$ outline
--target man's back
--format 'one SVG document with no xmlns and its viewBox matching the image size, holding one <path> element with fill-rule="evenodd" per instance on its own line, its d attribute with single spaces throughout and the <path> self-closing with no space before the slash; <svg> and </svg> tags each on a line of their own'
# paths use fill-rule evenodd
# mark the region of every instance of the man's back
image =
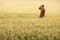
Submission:
<svg viewBox="0 0 60 40">
<path fill-rule="evenodd" d="M 41 5 L 39 8 L 40 11 L 41 9 L 40 17 L 44 17 L 45 13 L 44 5 Z"/>
</svg>

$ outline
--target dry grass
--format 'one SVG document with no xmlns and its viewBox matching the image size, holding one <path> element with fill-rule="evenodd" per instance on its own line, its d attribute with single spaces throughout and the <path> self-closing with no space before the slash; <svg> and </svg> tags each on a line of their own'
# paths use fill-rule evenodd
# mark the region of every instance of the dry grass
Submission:
<svg viewBox="0 0 60 40">
<path fill-rule="evenodd" d="M 60 16 L 58 15 L 46 15 L 46 17 L 44 18 L 39 18 L 39 14 L 11 14 L 5 13 L 7 14 L 0 13 L 0 40 L 60 40 Z"/>
</svg>

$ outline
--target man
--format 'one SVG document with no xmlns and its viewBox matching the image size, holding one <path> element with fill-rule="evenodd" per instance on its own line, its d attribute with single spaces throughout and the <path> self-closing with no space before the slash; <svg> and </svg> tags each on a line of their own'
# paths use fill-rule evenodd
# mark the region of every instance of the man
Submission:
<svg viewBox="0 0 60 40">
<path fill-rule="evenodd" d="M 40 16 L 41 18 L 45 16 L 45 12 L 44 5 L 41 5 L 39 8 L 39 10 L 41 10 Z"/>
</svg>

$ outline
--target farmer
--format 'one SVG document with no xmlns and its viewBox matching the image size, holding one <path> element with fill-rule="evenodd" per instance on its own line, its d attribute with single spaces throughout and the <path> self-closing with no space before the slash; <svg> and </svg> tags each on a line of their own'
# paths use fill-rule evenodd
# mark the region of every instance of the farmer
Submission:
<svg viewBox="0 0 60 40">
<path fill-rule="evenodd" d="M 41 5 L 39 8 L 40 11 L 41 9 L 40 16 L 41 18 L 45 16 L 45 12 L 44 5 Z"/>
</svg>

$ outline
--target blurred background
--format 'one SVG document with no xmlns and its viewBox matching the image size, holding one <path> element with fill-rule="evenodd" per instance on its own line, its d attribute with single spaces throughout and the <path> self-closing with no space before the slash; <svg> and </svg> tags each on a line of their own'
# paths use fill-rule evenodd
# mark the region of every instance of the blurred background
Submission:
<svg viewBox="0 0 60 40">
<path fill-rule="evenodd" d="M 46 13 L 49 14 L 47 13 L 51 14 L 55 14 L 58 13 L 56 14 L 60 13 L 60 0 L 0 0 L 0 13 L 39 13 L 40 9 L 39 11 L 39 6 L 43 4 L 45 5 Z"/>
</svg>

